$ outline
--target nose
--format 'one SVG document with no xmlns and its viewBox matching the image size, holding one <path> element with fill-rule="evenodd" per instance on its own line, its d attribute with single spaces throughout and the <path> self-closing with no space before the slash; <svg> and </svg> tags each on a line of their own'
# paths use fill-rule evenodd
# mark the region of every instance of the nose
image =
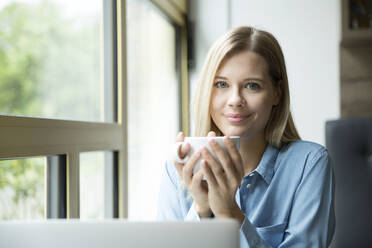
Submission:
<svg viewBox="0 0 372 248">
<path fill-rule="evenodd" d="M 232 89 L 228 99 L 228 106 L 233 107 L 241 107 L 245 105 L 245 101 L 241 94 L 240 90 L 237 88 L 233 89 Z"/>
</svg>

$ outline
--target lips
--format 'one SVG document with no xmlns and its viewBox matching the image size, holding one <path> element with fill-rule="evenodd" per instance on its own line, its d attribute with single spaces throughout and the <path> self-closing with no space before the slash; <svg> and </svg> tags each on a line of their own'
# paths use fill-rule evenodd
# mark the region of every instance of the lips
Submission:
<svg viewBox="0 0 372 248">
<path fill-rule="evenodd" d="M 248 117 L 248 115 L 238 114 L 226 114 L 225 116 L 229 118 L 241 118 Z"/>
<path fill-rule="evenodd" d="M 229 122 L 234 123 L 240 123 L 247 119 L 249 116 L 250 115 L 236 114 L 226 114 L 225 116 Z"/>
</svg>

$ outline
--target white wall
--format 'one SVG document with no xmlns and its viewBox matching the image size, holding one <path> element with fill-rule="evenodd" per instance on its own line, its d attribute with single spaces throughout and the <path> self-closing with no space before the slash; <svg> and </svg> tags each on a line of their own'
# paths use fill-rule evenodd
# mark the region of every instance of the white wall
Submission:
<svg viewBox="0 0 372 248">
<path fill-rule="evenodd" d="M 306 140 L 310 140 L 318 143 L 325 144 L 324 126 L 326 120 L 339 118 L 340 114 L 339 85 L 339 51 L 338 47 L 341 27 L 340 20 L 340 4 L 338 0 L 319 0 L 307 1 L 285 0 L 280 1 L 274 0 L 255 1 L 249 0 L 190 0 L 190 20 L 195 24 L 195 35 L 194 40 L 195 44 L 196 68 L 190 72 L 191 90 L 192 94 L 207 52 L 214 40 L 228 30 L 230 23 L 231 28 L 244 25 L 250 25 L 271 32 L 278 40 L 282 47 L 286 61 L 289 79 L 291 98 L 291 107 L 295 122 L 302 138 Z"/>
</svg>

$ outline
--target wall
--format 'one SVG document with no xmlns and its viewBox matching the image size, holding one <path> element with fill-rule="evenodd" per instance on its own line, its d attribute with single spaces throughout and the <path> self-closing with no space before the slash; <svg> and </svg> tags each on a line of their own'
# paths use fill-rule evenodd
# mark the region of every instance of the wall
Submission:
<svg viewBox="0 0 372 248">
<path fill-rule="evenodd" d="M 209 48 L 215 39 L 230 28 L 243 25 L 249 25 L 269 31 L 277 38 L 282 47 L 286 59 L 291 95 L 291 107 L 295 122 L 302 138 L 323 144 L 325 143 L 324 127 L 326 120 L 339 118 L 340 114 L 339 87 L 339 55 L 340 23 L 340 3 L 336 0 L 297 1 L 293 0 L 278 1 L 274 0 L 257 1 L 239 0 L 190 0 L 189 5 L 190 21 L 193 25 L 194 37 L 195 68 L 190 71 L 191 89 L 191 95 L 194 90 L 204 59 Z"/>
</svg>

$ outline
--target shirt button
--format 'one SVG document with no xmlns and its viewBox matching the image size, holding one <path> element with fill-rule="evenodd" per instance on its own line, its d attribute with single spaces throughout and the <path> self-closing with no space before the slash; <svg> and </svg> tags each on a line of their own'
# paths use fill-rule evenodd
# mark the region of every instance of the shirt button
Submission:
<svg viewBox="0 0 372 248">
<path fill-rule="evenodd" d="M 253 177 L 254 175 L 254 173 L 252 173 L 248 175 L 250 176 L 248 177 Z"/>
<path fill-rule="evenodd" d="M 251 184 L 247 184 L 246 187 L 247 189 L 250 188 Z"/>
</svg>

